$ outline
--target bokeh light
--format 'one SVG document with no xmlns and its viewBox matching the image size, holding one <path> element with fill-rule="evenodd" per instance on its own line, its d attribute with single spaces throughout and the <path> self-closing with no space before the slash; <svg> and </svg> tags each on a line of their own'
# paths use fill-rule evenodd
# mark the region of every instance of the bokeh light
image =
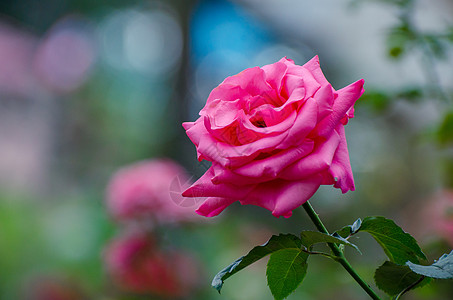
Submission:
<svg viewBox="0 0 453 300">
<path fill-rule="evenodd" d="M 108 64 L 116 68 L 124 69 L 146 74 L 152 76 L 160 76 L 177 68 L 181 58 L 182 52 L 182 32 L 179 24 L 171 12 L 162 9 L 144 10 L 132 9 L 111 12 L 101 24 L 100 29 L 100 33 L 104 57 Z"/>
<path fill-rule="evenodd" d="M 95 63 L 96 55 L 95 43 L 92 31 L 87 21 L 73 17 L 67 17 L 59 21 L 49 30 L 46 37 L 41 42 L 36 51 L 34 63 L 38 79 L 47 87 L 52 90 L 59 92 L 71 92 L 83 84 L 88 78 L 91 69 Z"/>
</svg>

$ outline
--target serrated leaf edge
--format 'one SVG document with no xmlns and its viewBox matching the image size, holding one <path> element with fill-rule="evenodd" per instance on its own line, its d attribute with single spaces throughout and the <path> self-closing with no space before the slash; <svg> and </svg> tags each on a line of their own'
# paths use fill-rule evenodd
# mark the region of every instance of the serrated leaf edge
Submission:
<svg viewBox="0 0 453 300">
<path fill-rule="evenodd" d="M 305 269 L 305 273 L 304 275 L 300 281 L 292 291 L 282 298 L 277 298 L 274 294 L 274 293 L 270 287 L 268 279 L 268 272 L 269 262 L 272 260 L 269 260 L 266 271 L 267 284 L 275 300 L 282 300 L 286 298 L 290 295 L 295 292 L 295 290 L 299 287 L 306 275 L 307 271 Z M 294 268 L 293 264 L 296 259 L 302 254 L 306 254 L 306 253 L 300 250 L 298 254 L 296 255 L 292 261 L 291 266 L 291 268 Z M 292 248 L 285 248 L 287 249 L 282 249 L 275 252 L 271 254 L 271 256 L 276 253 L 279 252 L 287 250 Z M 280 280 L 283 280 L 287 277 L 289 273 L 289 268 L 287 272 L 286 271 L 285 277 Z M 305 260 L 305 264 L 308 268 L 307 260 L 306 258 Z M 308 254 L 307 257 L 308 259 Z"/>
<path fill-rule="evenodd" d="M 378 288 L 382 291 L 391 296 L 396 296 L 409 287 L 412 284 L 410 284 L 397 293 L 393 294 L 389 293 L 386 289 L 383 289 L 376 279 L 376 274 L 379 269 L 384 266 L 385 262 L 381 265 L 375 270 L 373 277 L 375 283 Z M 400 283 L 405 277 L 405 276 L 409 275 L 411 272 L 416 274 L 421 275 L 421 274 L 416 273 L 409 269 L 400 279 Z M 399 265 L 395 263 L 396 265 L 401 266 L 403 265 Z M 394 263 L 393 261 L 392 263 Z"/>
<path fill-rule="evenodd" d="M 391 260 L 392 261 L 396 263 L 394 257 L 388 250 L 382 242 L 374 237 L 375 232 L 372 233 L 366 230 L 362 229 L 363 222 L 364 222 L 368 219 L 383 219 L 391 222 L 400 229 L 403 234 L 407 236 L 414 241 L 418 248 L 416 252 L 404 244 L 403 245 L 411 252 L 415 254 L 415 258 L 416 258 L 418 262 L 418 258 L 425 260 L 427 259 L 414 237 L 413 237 L 408 233 L 406 232 L 392 220 L 386 218 L 382 216 L 373 216 L 371 217 L 366 217 L 362 223 L 361 228 L 360 226 L 360 231 L 364 231 L 369 233 L 378 243 L 382 248 L 385 253 Z M 402 242 L 396 239 L 390 237 L 386 235 L 379 233 L 378 234 L 378 235 L 392 240 L 392 241 L 396 241 L 402 244 Z"/>
<path fill-rule="evenodd" d="M 300 238 L 292 234 L 280 234 L 278 235 L 274 235 L 267 241 L 261 245 L 253 247 L 246 255 L 242 256 L 216 274 L 211 282 L 211 286 L 215 288 L 220 294 L 222 288 L 225 280 L 235 273 L 231 274 L 242 261 L 248 255 L 257 247 L 266 247 L 270 243 L 273 238 L 277 238 L 286 237 L 292 240 L 296 244 L 297 248 L 287 247 L 289 248 L 282 248 L 276 251 L 268 253 L 262 257 L 255 261 L 253 263 L 265 257 L 281 250 L 288 249 L 296 249 L 301 250 L 300 247 L 301 246 L 300 242 Z M 277 241 L 277 245 L 285 246 L 281 241 Z"/>
</svg>

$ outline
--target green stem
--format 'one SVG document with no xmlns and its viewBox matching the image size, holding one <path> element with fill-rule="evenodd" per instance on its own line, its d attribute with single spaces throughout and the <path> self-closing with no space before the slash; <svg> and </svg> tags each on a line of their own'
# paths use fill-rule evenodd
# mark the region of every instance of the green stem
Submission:
<svg viewBox="0 0 453 300">
<path fill-rule="evenodd" d="M 328 243 L 328 245 L 331 249 L 334 255 L 336 256 L 337 260 L 346 270 L 370 297 L 375 300 L 380 300 L 380 298 L 371 288 L 356 272 L 352 267 L 345 257 L 343 253 L 337 245 L 333 243 Z M 321 233 L 330 234 L 326 228 L 322 222 L 318 215 L 308 201 L 302 205 L 305 210 L 316 227 Z"/>
</svg>

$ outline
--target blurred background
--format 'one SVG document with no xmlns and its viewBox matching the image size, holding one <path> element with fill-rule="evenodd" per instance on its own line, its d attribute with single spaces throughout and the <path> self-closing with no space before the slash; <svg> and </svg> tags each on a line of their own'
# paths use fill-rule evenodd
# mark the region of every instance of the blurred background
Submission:
<svg viewBox="0 0 453 300">
<path fill-rule="evenodd" d="M 121 223 L 110 213 L 106 202 L 109 183 L 117 170 L 144 160 L 167 158 L 184 167 L 189 175 L 198 178 L 210 165 L 197 162 L 194 147 L 185 134 L 181 122 L 195 120 L 210 91 L 225 78 L 246 68 L 272 63 L 286 56 L 301 65 L 317 54 L 326 77 L 337 90 L 364 77 L 366 93 L 356 105 L 356 117 L 346 128 L 357 191 L 345 195 L 330 187 L 322 187 L 311 201 L 331 231 L 369 215 L 383 215 L 390 218 L 418 239 L 431 261 L 453 248 L 453 2 L 449 0 L 304 1 L 298 0 L 202 0 L 60 1 L 1 0 L 0 10 L 0 299 L 37 299 L 44 300 L 77 299 L 196 299 L 215 300 L 272 299 L 265 280 L 265 260 L 228 279 L 220 296 L 209 286 L 213 276 L 252 247 L 264 243 L 273 233 L 298 233 L 302 229 L 313 229 L 301 209 L 289 219 L 271 217 L 269 212 L 257 207 L 233 205 L 218 217 L 210 219 L 195 218 L 184 222 L 146 227 L 154 236 L 151 249 L 159 249 L 150 264 L 161 265 L 169 280 L 183 291 L 174 295 L 174 288 L 160 290 L 122 286 L 128 280 L 115 279 L 108 254 L 119 245 L 131 226 Z M 363 292 L 341 268 L 323 258 L 312 257 L 306 279 L 289 299 L 367 299 Z M 373 270 L 386 260 L 378 244 L 365 235 L 355 240 L 365 254 L 347 253 L 353 264 L 369 283 L 373 283 Z M 404 299 L 449 299 L 453 297 L 451 281 L 436 281 L 407 295 Z M 185 256 L 182 271 L 172 264 L 182 252 Z M 176 276 L 167 269 L 178 269 Z"/>
</svg>

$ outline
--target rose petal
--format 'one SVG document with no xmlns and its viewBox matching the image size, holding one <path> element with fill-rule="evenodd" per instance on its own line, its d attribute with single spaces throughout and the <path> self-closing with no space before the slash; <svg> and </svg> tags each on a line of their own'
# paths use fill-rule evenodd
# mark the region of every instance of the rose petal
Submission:
<svg viewBox="0 0 453 300">
<path fill-rule="evenodd" d="M 216 149 L 222 158 L 215 161 L 224 166 L 233 169 L 237 168 L 251 161 L 257 157 L 260 153 L 264 153 L 269 152 L 275 148 L 282 140 L 284 140 L 287 134 L 285 131 L 284 133 L 275 136 L 265 137 L 254 142 L 249 144 L 233 147 L 224 143 L 217 142 L 214 146 L 211 143 L 211 147 Z"/>
<path fill-rule="evenodd" d="M 215 139 L 226 143 L 233 146 L 237 146 L 250 143 L 264 136 L 265 134 L 264 132 L 260 132 L 260 130 L 255 130 L 256 126 L 250 123 L 241 109 L 237 114 L 235 118 L 231 123 L 224 127 L 220 127 L 212 126 L 212 122 L 216 119 L 209 117 L 205 117 L 204 120 L 205 126 Z M 249 124 L 248 128 L 243 125 L 248 122 Z"/>
<path fill-rule="evenodd" d="M 218 197 L 209 197 L 208 199 L 204 201 L 196 211 L 197 214 L 207 217 L 212 217 L 216 216 L 221 213 L 224 209 L 233 203 L 238 200 L 233 199 Z"/>
<path fill-rule="evenodd" d="M 313 97 L 318 105 L 318 121 L 322 120 L 326 117 L 331 114 L 333 110 L 334 96 L 334 92 L 335 92 L 331 85 L 329 84 L 330 85 L 325 85 L 320 88 Z"/>
<path fill-rule="evenodd" d="M 245 200 L 239 201 L 243 204 L 253 204 L 267 209 L 271 211 L 273 215 L 277 217 L 282 216 L 289 217 L 294 209 L 300 206 L 304 203 L 316 192 L 320 185 L 322 180 L 322 177 L 318 175 L 305 180 L 297 181 L 275 180 L 258 185 L 249 195 Z"/>
<path fill-rule="evenodd" d="M 288 74 L 287 74 L 283 80 L 283 85 L 280 94 L 287 99 L 289 99 L 291 95 L 296 96 L 292 94 L 297 90 L 300 90 L 302 98 L 306 95 L 304 84 L 304 80 L 299 76 Z"/>
<path fill-rule="evenodd" d="M 270 157 L 262 159 L 253 161 L 234 170 L 234 172 L 240 175 L 248 177 L 259 177 L 265 180 L 276 178 L 278 173 L 286 167 L 292 163 L 304 157 L 312 151 L 315 143 L 311 140 L 305 140 L 301 145 L 284 150 L 276 154 L 270 153 Z"/>
<path fill-rule="evenodd" d="M 295 66 L 292 70 L 287 72 L 294 72 L 295 76 L 300 78 L 303 82 L 303 86 L 305 90 L 305 98 L 307 98 L 313 96 L 319 89 L 322 86 L 318 80 L 314 77 L 312 73 L 305 68 L 299 66 Z M 296 87 L 300 87 L 301 86 L 300 82 Z M 288 75 L 288 78 L 290 78 L 290 75 Z"/>
<path fill-rule="evenodd" d="M 279 62 L 283 62 L 284 63 L 287 65 L 293 65 L 295 64 L 293 60 L 289 58 L 287 58 L 286 56 L 284 57 L 283 58 L 279 60 Z"/>
<path fill-rule="evenodd" d="M 288 180 L 296 180 L 306 178 L 314 175 L 327 169 L 331 166 L 334 155 L 335 154 L 341 139 L 339 135 L 335 131 L 326 141 L 317 145 L 315 150 L 309 155 L 303 158 L 289 166 L 281 172 L 280 171 L 279 177 Z"/>
<path fill-rule="evenodd" d="M 350 163 L 349 156 L 345 134 L 344 126 L 341 123 L 336 129 L 340 137 L 339 145 L 332 160 L 332 164 L 330 168 L 330 172 L 333 177 L 337 179 L 333 187 L 340 188 L 343 194 L 350 190 L 353 191 L 355 190 L 353 175 Z"/>
<path fill-rule="evenodd" d="M 258 133 L 261 133 L 267 136 L 272 135 L 276 135 L 277 133 L 281 133 L 288 130 L 294 122 L 297 116 L 297 111 L 293 110 L 288 113 L 284 119 L 279 119 L 277 124 L 268 124 L 270 116 L 263 115 L 263 111 L 255 111 L 253 115 L 250 116 L 250 120 L 244 120 L 243 126 L 249 130 L 252 130 Z M 252 124 L 251 120 L 259 119 L 262 118 L 265 122 L 267 119 L 266 127 L 258 127 Z M 274 114 L 278 114 L 278 111 L 273 111 Z M 265 112 L 268 114 L 271 112 Z"/>
<path fill-rule="evenodd" d="M 266 97 L 262 95 L 258 95 L 254 96 L 250 96 L 250 97 L 245 104 L 245 108 L 244 106 L 245 112 L 246 110 L 248 114 L 252 114 L 254 110 L 264 105 L 269 105 L 272 107 L 278 107 L 282 105 L 284 103 L 285 99 L 281 99 L 281 98 L 277 96 L 272 98 Z"/>
<path fill-rule="evenodd" d="M 314 77 L 316 81 L 322 85 L 329 85 L 329 83 L 325 77 L 320 67 L 319 57 L 317 55 L 312 58 L 312 59 L 302 66 L 303 68 L 307 69 L 310 73 Z"/>
<path fill-rule="evenodd" d="M 271 127 L 279 124 L 288 117 L 295 111 L 295 107 L 289 104 L 276 107 L 270 104 L 265 104 L 251 111 L 252 114 L 251 119 L 264 121 L 265 127 L 263 128 Z"/>
<path fill-rule="evenodd" d="M 279 149 L 283 149 L 300 144 L 308 135 L 315 127 L 317 122 L 318 106 L 316 102 L 310 97 L 300 109 L 300 111 L 297 116 L 296 119 L 291 127 L 285 140 L 276 147 Z"/>
<path fill-rule="evenodd" d="M 182 193 L 182 197 L 223 197 L 237 199 L 241 199 L 245 197 L 254 187 L 253 185 L 239 188 L 239 187 L 233 184 L 227 183 L 214 184 L 211 180 L 214 176 L 214 171 L 212 167 L 192 185 Z"/>
<path fill-rule="evenodd" d="M 255 68 L 250 68 L 243 71 L 235 75 L 229 77 L 224 80 L 222 84 L 235 85 L 240 87 L 249 94 L 253 96 L 258 95 L 262 95 L 267 92 L 272 94 L 273 88 L 266 82 L 265 78 L 265 74 L 263 70 L 258 67 L 253 67 Z"/>
<path fill-rule="evenodd" d="M 270 85 L 273 89 L 280 93 L 282 82 L 282 80 L 286 73 L 287 67 L 284 62 L 279 61 L 279 62 L 267 65 L 262 67 L 263 72 L 264 70 L 266 80 Z"/>
<path fill-rule="evenodd" d="M 243 89 L 239 86 L 231 84 L 225 84 L 223 83 L 212 90 L 208 97 L 207 102 L 205 106 L 200 113 L 201 116 L 206 110 L 208 106 L 209 108 L 210 103 L 216 100 L 227 101 L 233 101 L 238 99 L 242 99 L 246 98 L 250 96 L 248 92 Z"/>
<path fill-rule="evenodd" d="M 192 142 L 196 145 L 197 151 L 197 157 L 199 161 L 204 159 L 210 161 L 215 161 L 223 165 L 228 165 L 229 160 L 221 156 L 216 146 L 217 141 L 213 139 L 213 138 L 206 129 L 203 121 L 205 117 L 201 117 L 192 124 L 184 123 L 187 128 L 186 133 Z"/>
<path fill-rule="evenodd" d="M 186 130 L 188 130 L 194 126 L 195 122 L 185 122 L 183 123 L 182 124 L 183 128 Z"/>
<path fill-rule="evenodd" d="M 362 79 L 344 88 L 335 92 L 336 98 L 333 105 L 333 112 L 319 123 L 317 127 L 317 131 L 316 136 L 329 136 L 331 132 L 348 112 L 352 108 L 354 104 L 363 93 L 364 91 L 363 87 L 364 83 L 363 79 Z"/>
<path fill-rule="evenodd" d="M 237 99 L 233 101 L 224 101 L 216 100 L 211 103 L 214 109 L 213 113 L 209 113 L 209 118 L 211 125 L 211 129 L 221 128 L 229 125 L 234 122 L 237 118 L 238 113 L 241 109 L 240 101 Z"/>
<path fill-rule="evenodd" d="M 212 166 L 214 173 L 214 177 L 211 178 L 211 180 L 214 184 L 225 183 L 233 183 L 239 186 L 254 184 L 262 183 L 263 179 L 259 177 L 248 177 L 240 175 L 229 169 L 224 169 L 220 164 L 213 163 Z"/>
</svg>

